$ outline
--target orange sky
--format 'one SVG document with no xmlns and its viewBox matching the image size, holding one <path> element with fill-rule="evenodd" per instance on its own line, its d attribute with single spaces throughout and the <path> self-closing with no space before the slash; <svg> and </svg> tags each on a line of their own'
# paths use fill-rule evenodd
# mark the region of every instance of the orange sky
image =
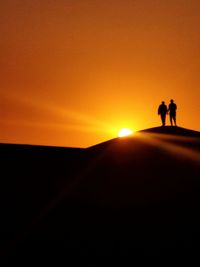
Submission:
<svg viewBox="0 0 200 267">
<path fill-rule="evenodd" d="M 160 125 L 160 119 L 157 114 L 157 107 L 163 99 L 168 103 L 172 97 L 178 105 L 177 121 L 180 126 L 200 131 L 200 88 L 200 1 L 193 0 L 42 0 L 1 0 L 0 5 L 0 116 L 0 142 L 66 146 L 86 147 L 117 136 L 119 128 L 127 127 L 136 130 Z"/>
</svg>

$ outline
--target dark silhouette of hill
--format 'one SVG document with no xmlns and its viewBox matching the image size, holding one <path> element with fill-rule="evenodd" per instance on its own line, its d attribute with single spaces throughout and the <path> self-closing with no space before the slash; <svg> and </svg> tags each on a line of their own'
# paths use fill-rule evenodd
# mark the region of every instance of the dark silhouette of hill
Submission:
<svg viewBox="0 0 200 267">
<path fill-rule="evenodd" d="M 135 248 L 153 249 L 164 248 L 190 248 L 198 246 L 200 235 L 199 225 L 200 221 L 199 213 L 200 199 L 200 133 L 178 127 L 159 127 L 141 131 L 130 137 L 118 138 L 84 149 L 41 147 L 0 144 L 0 149 L 2 161 L 1 196 L 1 241 L 2 255 L 6 255 L 11 259 L 33 258 L 38 259 L 42 257 L 49 260 L 63 256 L 74 261 L 104 258 L 112 252 L 116 256 L 119 252 L 125 256 Z"/>
<path fill-rule="evenodd" d="M 156 127 L 148 129 L 142 130 L 141 129 L 140 133 L 148 133 L 167 134 L 176 135 L 192 137 L 200 137 L 200 132 L 184 128 L 180 127 L 164 126 L 166 127 Z"/>
</svg>

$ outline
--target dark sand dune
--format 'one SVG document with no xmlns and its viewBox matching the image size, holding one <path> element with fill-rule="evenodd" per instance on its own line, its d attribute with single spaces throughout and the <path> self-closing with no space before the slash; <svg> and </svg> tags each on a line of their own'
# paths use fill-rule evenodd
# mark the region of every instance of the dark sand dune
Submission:
<svg viewBox="0 0 200 267">
<path fill-rule="evenodd" d="M 131 137 L 113 139 L 86 149 L 58 148 L 9 145 L 0 145 L 3 173 L 1 180 L 1 212 L 2 216 L 1 225 L 1 243 L 2 253 L 10 259 L 31 258 L 39 259 L 41 256 L 49 260 L 63 256 L 79 260 L 92 257 L 103 258 L 112 251 L 115 255 L 118 251 L 123 255 L 134 248 L 154 249 L 163 248 L 192 248 L 198 246 L 200 235 L 200 219 L 199 215 L 200 199 L 200 133 L 178 127 L 158 127 L 139 132 Z"/>
</svg>

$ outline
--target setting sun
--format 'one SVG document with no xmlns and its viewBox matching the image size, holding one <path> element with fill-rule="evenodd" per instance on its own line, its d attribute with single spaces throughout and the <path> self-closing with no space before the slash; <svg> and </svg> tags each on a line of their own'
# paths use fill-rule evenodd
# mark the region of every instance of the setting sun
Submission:
<svg viewBox="0 0 200 267">
<path fill-rule="evenodd" d="M 127 128 L 124 128 L 120 130 L 118 134 L 119 137 L 123 137 L 133 134 L 133 131 Z"/>
</svg>

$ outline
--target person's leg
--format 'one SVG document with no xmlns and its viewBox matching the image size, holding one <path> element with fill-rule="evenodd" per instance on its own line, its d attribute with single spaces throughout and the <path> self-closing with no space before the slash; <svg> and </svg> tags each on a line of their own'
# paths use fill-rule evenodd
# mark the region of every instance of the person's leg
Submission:
<svg viewBox="0 0 200 267">
<path fill-rule="evenodd" d="M 176 127 L 176 114 L 175 113 L 173 117 L 174 119 L 174 123 Z"/>
<path fill-rule="evenodd" d="M 165 117 L 162 113 L 161 118 L 162 122 L 162 126 L 165 126 Z"/>
<path fill-rule="evenodd" d="M 166 115 L 163 115 L 163 126 L 165 126 L 166 122 Z"/>
<path fill-rule="evenodd" d="M 170 122 L 171 126 L 173 126 L 173 122 L 172 118 L 173 118 L 172 114 L 170 114 Z"/>
<path fill-rule="evenodd" d="M 175 127 L 176 125 L 176 115 L 173 113 L 171 117 L 172 119 L 172 123 Z"/>
</svg>

